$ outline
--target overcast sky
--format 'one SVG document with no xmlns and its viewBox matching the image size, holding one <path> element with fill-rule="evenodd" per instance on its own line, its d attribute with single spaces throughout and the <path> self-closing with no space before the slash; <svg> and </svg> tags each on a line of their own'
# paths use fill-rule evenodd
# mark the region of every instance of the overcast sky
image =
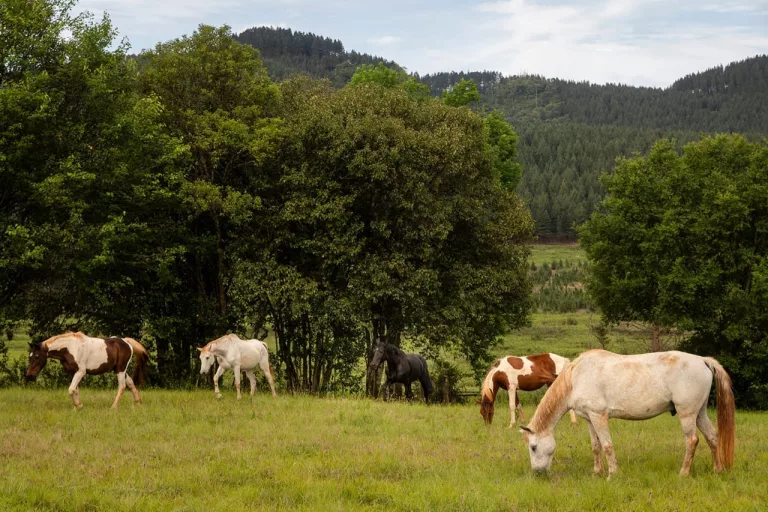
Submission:
<svg viewBox="0 0 768 512">
<path fill-rule="evenodd" d="M 768 52 L 768 0 L 739 0 L 715 2 L 708 0 L 503 0 L 497 1 L 407 0 L 81 0 L 78 9 L 99 13 L 107 11 L 121 35 L 130 39 L 134 52 L 194 31 L 198 24 L 230 25 L 236 33 L 253 26 L 272 25 L 306 31 L 341 40 L 347 49 L 380 55 L 421 74 L 455 70 L 498 70 L 506 75 L 525 73 L 601 83 L 609 82 L 664 87 L 686 74 Z"/>
</svg>

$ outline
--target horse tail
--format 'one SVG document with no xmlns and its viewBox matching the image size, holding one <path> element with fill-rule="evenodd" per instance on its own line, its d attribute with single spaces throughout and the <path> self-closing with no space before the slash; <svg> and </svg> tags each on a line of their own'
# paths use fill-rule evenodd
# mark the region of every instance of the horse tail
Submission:
<svg viewBox="0 0 768 512">
<path fill-rule="evenodd" d="M 425 359 L 422 357 L 422 362 L 424 366 L 424 371 L 422 379 L 420 379 L 420 383 L 421 383 L 427 396 L 431 395 L 434 391 L 434 387 L 428 371 L 428 367 Z"/>
<path fill-rule="evenodd" d="M 149 354 L 145 347 L 135 340 L 131 338 L 125 338 L 125 341 L 128 341 L 133 349 L 136 359 L 133 372 L 132 379 L 137 387 L 142 385 L 146 381 L 147 366 L 149 359 Z"/>
<path fill-rule="evenodd" d="M 717 418 L 717 451 L 718 457 L 725 469 L 729 469 L 733 466 L 735 446 L 735 403 L 731 380 L 726 371 L 718 361 L 710 357 L 705 357 L 704 360 L 707 365 L 713 372 L 716 380 Z"/>
</svg>

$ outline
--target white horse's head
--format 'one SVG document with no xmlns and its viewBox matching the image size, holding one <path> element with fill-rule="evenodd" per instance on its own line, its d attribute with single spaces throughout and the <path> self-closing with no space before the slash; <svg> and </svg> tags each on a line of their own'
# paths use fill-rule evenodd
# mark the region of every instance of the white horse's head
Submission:
<svg viewBox="0 0 768 512">
<path fill-rule="evenodd" d="M 532 469 L 538 473 L 547 472 L 551 465 L 556 444 L 554 434 L 551 430 L 539 433 L 536 433 L 527 427 L 522 427 L 520 431 L 523 435 L 528 449 Z"/>
<path fill-rule="evenodd" d="M 201 374 L 207 374 L 212 367 L 215 361 L 215 357 L 213 353 L 208 350 L 201 348 L 197 348 L 200 352 L 199 357 L 201 361 Z"/>
</svg>

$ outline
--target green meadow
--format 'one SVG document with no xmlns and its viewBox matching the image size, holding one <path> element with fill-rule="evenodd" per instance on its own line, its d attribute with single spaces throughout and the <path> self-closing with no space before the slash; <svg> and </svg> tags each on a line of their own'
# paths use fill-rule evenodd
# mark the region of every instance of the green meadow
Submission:
<svg viewBox="0 0 768 512">
<path fill-rule="evenodd" d="M 737 457 L 731 473 L 714 475 L 709 451 L 702 441 L 695 459 L 692 478 L 679 478 L 678 473 L 685 447 L 678 421 L 668 414 L 645 422 L 612 421 L 612 432 L 621 470 L 610 481 L 592 474 L 592 458 L 585 423 L 572 426 L 566 419 L 556 428 L 558 447 L 549 477 L 532 475 L 519 431 L 507 428 L 501 411 L 490 428 L 483 424 L 476 405 L 434 406 L 362 399 L 281 395 L 273 401 L 263 389 L 237 403 L 232 387 L 225 387 L 223 400 L 216 400 L 211 391 L 168 391 L 151 389 L 143 391 L 144 405 L 135 406 L 126 395 L 119 410 L 109 410 L 114 394 L 111 390 L 82 389 L 84 409 L 75 413 L 64 390 L 0 389 L 0 510 L 133 510 L 137 511 L 256 510 L 618 510 L 764 510 L 768 493 L 768 414 L 740 412 L 737 417 Z M 534 408 L 525 407 L 528 417 Z"/>
<path fill-rule="evenodd" d="M 500 391 L 494 425 L 484 426 L 476 404 L 425 406 L 421 403 L 385 402 L 356 397 L 321 397 L 281 394 L 273 401 L 262 382 L 256 395 L 236 402 L 230 373 L 222 379 L 223 400 L 216 400 L 212 391 L 143 389 L 144 405 L 136 406 L 127 393 L 118 411 L 110 410 L 114 389 L 82 388 L 83 410 L 74 412 L 65 389 L 44 390 L 35 385 L 0 390 L 0 510 L 134 510 L 138 511 L 255 510 L 527 510 L 768 510 L 768 413 L 742 412 L 737 413 L 737 451 L 735 467 L 729 474 L 714 475 L 708 447 L 701 440 L 690 479 L 678 477 L 685 445 L 677 418 L 667 415 L 643 422 L 614 421 L 610 424 L 621 470 L 610 480 L 592 474 L 592 457 L 585 422 L 573 426 L 563 420 L 556 430 L 558 446 L 550 475 L 541 478 L 531 473 L 526 449 L 517 429 L 508 429 L 507 396 Z M 599 345 L 593 329 L 600 323 L 599 314 L 583 310 L 570 313 L 533 312 L 530 326 L 505 336 L 495 355 L 553 352 L 569 357 Z M 602 341 L 610 350 L 626 353 L 647 351 L 648 333 L 640 326 L 621 325 L 611 329 Z M 574 261 L 583 256 L 576 246 L 535 246 L 532 262 Z M 26 332 L 19 330 L 8 345 L 12 358 L 25 355 Z M 542 391 L 521 394 L 526 418 L 530 418 Z M 461 388 L 475 392 L 479 384 L 467 372 Z"/>
</svg>

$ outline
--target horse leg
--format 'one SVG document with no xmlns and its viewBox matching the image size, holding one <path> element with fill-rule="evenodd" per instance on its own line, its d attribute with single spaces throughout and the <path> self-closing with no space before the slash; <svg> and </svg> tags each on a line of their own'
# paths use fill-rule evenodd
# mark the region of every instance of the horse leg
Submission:
<svg viewBox="0 0 768 512">
<path fill-rule="evenodd" d="M 716 432 L 707 414 L 707 404 L 705 403 L 699 411 L 696 421 L 697 426 L 704 436 L 711 450 L 713 459 L 714 472 L 723 472 L 723 467 L 717 452 L 717 437 Z"/>
<path fill-rule="evenodd" d="M 134 397 L 135 402 L 140 404 L 141 403 L 141 399 L 138 390 L 135 385 L 131 377 L 126 373 L 126 382 L 128 387 L 132 393 Z"/>
<path fill-rule="evenodd" d="M 255 393 L 256 383 L 256 379 L 253 370 L 246 370 L 245 373 L 249 381 L 250 385 L 250 394 L 252 397 Z"/>
<path fill-rule="evenodd" d="M 589 419 L 592 424 L 607 459 L 609 478 L 618 470 L 618 464 L 611 438 L 608 425 L 608 416 L 607 412 L 599 414 L 595 413 L 589 413 Z"/>
<path fill-rule="evenodd" d="M 226 370 L 222 367 L 224 366 L 219 366 L 214 376 L 214 388 L 216 397 L 220 399 L 222 396 L 219 389 L 219 380 L 225 371 Z"/>
<path fill-rule="evenodd" d="M 574 410 L 572 409 L 569 411 L 571 423 L 575 425 L 576 423 L 577 425 L 577 417 Z"/>
<path fill-rule="evenodd" d="M 691 414 L 685 414 L 678 410 L 679 417 L 680 421 L 686 441 L 686 451 L 682 467 L 680 473 L 681 476 L 689 476 L 692 463 L 697 445 L 699 441 L 696 429 L 696 420 L 697 413 Z"/>
<path fill-rule="evenodd" d="M 113 409 L 117 409 L 120 400 L 126 388 L 126 375 L 125 371 L 117 373 L 118 383 L 118 391 L 114 401 L 111 407 Z"/>
<path fill-rule="evenodd" d="M 271 370 L 269 364 L 268 359 L 263 358 L 261 362 L 259 363 L 261 368 L 267 379 L 271 392 L 273 398 L 276 397 L 274 382 Z"/>
<path fill-rule="evenodd" d="M 509 428 L 512 428 L 514 425 L 516 420 L 515 415 L 515 410 L 519 401 L 519 399 L 517 395 L 517 391 L 516 387 L 510 385 L 508 389 L 508 395 L 511 418 L 509 424 Z M 521 422 L 522 420 L 522 413 L 521 415 Z"/>
<path fill-rule="evenodd" d="M 588 419 L 587 422 L 590 438 L 591 445 L 594 461 L 594 466 L 593 468 L 596 475 L 602 473 L 604 468 L 602 458 L 602 450 L 599 438 L 591 422 Z"/>
<path fill-rule="evenodd" d="M 382 400 L 386 402 L 389 398 L 389 387 L 391 384 L 391 382 L 388 377 L 384 384 L 382 390 Z"/>
<path fill-rule="evenodd" d="M 426 380 L 422 377 L 420 380 L 421 387 L 424 395 L 425 403 L 427 405 L 429 405 L 429 394 L 428 390 L 430 386 L 428 385 L 428 381 L 429 377 L 427 375 Z"/>
<path fill-rule="evenodd" d="M 237 400 L 240 400 L 242 398 L 240 385 L 241 377 L 241 369 L 239 364 L 234 365 L 235 379 L 235 384 L 237 395 Z"/>
<path fill-rule="evenodd" d="M 84 370 L 78 370 L 74 375 L 70 385 L 68 389 L 68 393 L 72 399 L 74 405 L 76 409 L 82 408 L 82 404 L 79 397 L 78 386 L 80 381 L 85 377 L 86 371 Z"/>
<path fill-rule="evenodd" d="M 406 398 L 408 402 L 412 402 L 413 398 L 412 384 L 413 383 L 409 382 L 405 385 L 405 392 Z"/>
<path fill-rule="evenodd" d="M 519 395 L 516 389 L 515 396 L 515 400 L 517 412 L 519 416 L 521 423 L 525 423 L 523 410 L 521 402 L 519 399 Z"/>
</svg>

